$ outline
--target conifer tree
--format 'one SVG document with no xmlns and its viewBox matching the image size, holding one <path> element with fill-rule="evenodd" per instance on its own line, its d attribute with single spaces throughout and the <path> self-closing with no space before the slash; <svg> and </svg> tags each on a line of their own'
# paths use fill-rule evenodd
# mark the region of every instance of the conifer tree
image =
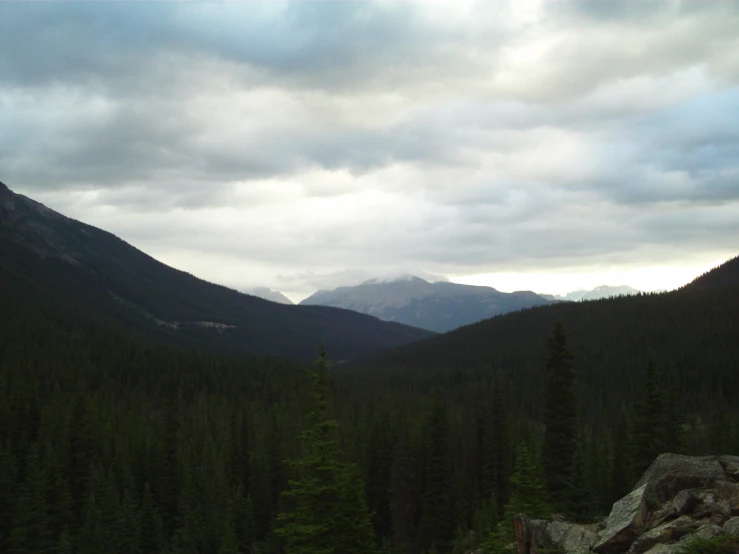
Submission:
<svg viewBox="0 0 739 554">
<path fill-rule="evenodd" d="M 475 403 L 473 416 L 474 420 L 475 436 L 475 475 L 477 500 L 487 499 L 494 487 L 496 457 L 493 448 L 491 439 L 493 435 L 491 431 L 486 408 L 482 397 L 479 395 Z"/>
<path fill-rule="evenodd" d="M 90 467 L 93 452 L 87 420 L 87 412 L 83 395 L 76 398 L 68 427 L 67 476 L 69 484 L 72 516 L 72 529 L 76 531 L 81 524 L 83 507 L 88 494 L 88 481 L 90 474 Z"/>
<path fill-rule="evenodd" d="M 236 535 L 239 546 L 243 552 L 250 552 L 253 544 L 257 539 L 257 530 L 253 504 L 250 496 L 244 496 L 244 492 L 243 487 L 239 486 L 233 493 L 230 502 L 233 520 L 233 528 Z"/>
<path fill-rule="evenodd" d="M 493 397 L 493 412 L 491 445 L 492 453 L 495 458 L 494 467 L 494 489 L 492 493 L 495 497 L 493 503 L 498 511 L 498 516 L 502 515 L 502 511 L 508 498 L 511 465 L 514 457 L 509 434 L 508 421 L 502 388 L 498 382 L 495 387 Z"/>
<path fill-rule="evenodd" d="M 580 438 L 577 442 L 570 479 L 570 484 L 566 499 L 566 515 L 572 520 L 585 523 L 593 520 L 597 511 L 597 501 L 595 487 L 597 485 L 596 476 L 592 474 L 592 467 L 588 467 L 589 463 L 587 448 L 584 439 Z"/>
<path fill-rule="evenodd" d="M 311 371 L 315 407 L 311 415 L 311 427 L 301 435 L 305 452 L 303 458 L 292 463 L 297 476 L 289 482 L 289 489 L 283 494 L 290 508 L 279 515 L 276 533 L 285 540 L 285 554 L 344 554 L 350 552 L 358 554 L 375 554 L 376 550 L 370 517 L 366 507 L 363 487 L 356 467 L 343 461 L 341 449 L 336 434 L 338 423 L 329 417 L 328 374 L 324 348 L 321 344 L 315 370 Z"/>
<path fill-rule="evenodd" d="M 13 520 L 13 526 L 10 538 L 10 552 L 14 554 L 34 554 L 38 552 L 45 552 L 51 548 L 54 539 L 50 534 L 48 509 L 45 486 L 46 477 L 39 458 L 39 449 L 37 443 L 30 448 L 26 466 L 26 480 L 20 491 L 18 503 Z"/>
<path fill-rule="evenodd" d="M 675 368 L 671 367 L 667 375 L 665 391 L 665 397 L 663 401 L 665 409 L 665 450 L 674 453 L 683 453 L 685 448 L 684 439 L 684 418 L 679 401 L 679 393 Z"/>
<path fill-rule="evenodd" d="M 14 455 L 9 444 L 4 445 L 0 444 L 0 491 L 3 491 L 0 495 L 0 552 L 6 552 L 10 550 L 9 539 L 9 535 L 12 527 L 12 523 L 17 504 L 18 478 L 18 470 Z"/>
<path fill-rule="evenodd" d="M 549 353 L 545 368 L 546 387 L 544 397 L 544 421 L 545 429 L 543 451 L 543 464 L 550 498 L 556 510 L 562 510 L 566 508 L 568 491 L 571 484 L 571 475 L 573 459 L 575 454 L 577 430 L 577 405 L 574 387 L 575 383 L 575 374 L 572 362 L 573 356 L 567 348 L 565 332 L 562 324 L 558 322 L 548 342 Z"/>
<path fill-rule="evenodd" d="M 614 502 L 627 494 L 630 490 L 633 478 L 630 471 L 632 465 L 629 454 L 629 438 L 630 434 L 629 423 L 625 412 L 622 408 L 618 413 L 613 433 L 612 446 L 612 455 L 610 485 L 610 496 L 611 502 Z"/>
<path fill-rule="evenodd" d="M 445 405 L 439 392 L 437 390 L 426 430 L 426 459 L 424 491 L 419 532 L 422 547 L 427 549 L 433 546 L 442 551 L 447 551 L 454 534 L 453 520 L 451 514 L 451 473 L 449 421 Z"/>
<path fill-rule="evenodd" d="M 283 439 L 281 427 L 275 412 L 272 410 L 270 421 L 267 451 L 269 466 L 269 487 L 271 498 L 271 507 L 273 513 L 277 513 L 279 508 L 279 502 L 280 496 L 287 484 L 285 469 L 283 450 Z"/>
<path fill-rule="evenodd" d="M 235 530 L 234 514 L 232 513 L 231 509 L 228 509 L 225 514 L 218 553 L 219 554 L 242 554 L 237 534 Z"/>
<path fill-rule="evenodd" d="M 250 464 L 253 469 L 251 476 L 251 488 L 249 492 L 255 520 L 255 539 L 262 540 L 266 538 L 271 529 L 273 515 L 272 506 L 273 502 L 271 496 L 269 484 L 269 471 L 267 462 L 261 457 L 257 457 L 257 453 L 253 451 Z"/>
<path fill-rule="evenodd" d="M 232 418 L 231 425 L 230 449 L 229 454 L 229 467 L 231 486 L 236 487 L 240 484 L 247 492 L 250 488 L 250 445 L 249 426 L 246 414 L 240 417 L 240 412 L 235 412 Z"/>
<path fill-rule="evenodd" d="M 141 518 L 140 545 L 142 552 L 156 552 L 160 550 L 163 542 L 163 526 L 161 516 L 156 508 L 149 484 L 147 481 L 144 487 L 144 491 L 141 506 Z"/>
<path fill-rule="evenodd" d="M 415 476 L 413 470 L 413 458 L 407 429 L 403 427 L 401 431 L 397 442 L 391 476 L 390 493 L 391 497 L 390 508 L 391 512 L 392 544 L 393 550 L 399 554 L 411 554 L 415 552 L 416 516 L 416 505 Z"/>
<path fill-rule="evenodd" d="M 650 354 L 644 375 L 641 390 L 641 394 L 637 401 L 632 430 L 634 472 L 636 476 L 640 476 L 654 460 L 656 456 L 665 450 L 665 415 L 662 389 L 660 385 L 660 374 L 654 357 Z"/>
<path fill-rule="evenodd" d="M 482 545 L 484 552 L 494 554 L 505 554 L 515 552 L 515 537 L 514 516 L 524 514 L 534 518 L 544 518 L 551 517 L 551 508 L 545 500 L 546 494 L 546 486 L 539 468 L 530 455 L 528 448 L 524 443 L 518 446 L 513 475 L 510 480 L 511 496 L 505 507 L 503 519 Z"/>
<path fill-rule="evenodd" d="M 368 441 L 367 500 L 368 507 L 373 515 L 373 526 L 377 538 L 390 536 L 391 526 L 390 501 L 391 476 L 393 461 L 394 435 L 392 423 L 388 414 L 384 413 L 377 423 L 373 427 Z"/>
<path fill-rule="evenodd" d="M 139 553 L 139 547 L 141 524 L 138 507 L 129 489 L 124 491 L 117 514 L 117 519 L 115 527 L 114 539 L 115 551 L 119 554 Z"/>
</svg>

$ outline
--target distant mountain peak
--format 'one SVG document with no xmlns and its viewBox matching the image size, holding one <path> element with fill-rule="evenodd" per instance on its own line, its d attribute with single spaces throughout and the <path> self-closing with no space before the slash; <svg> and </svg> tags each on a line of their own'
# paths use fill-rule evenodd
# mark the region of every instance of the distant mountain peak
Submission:
<svg viewBox="0 0 739 554">
<path fill-rule="evenodd" d="M 545 295 L 545 297 L 557 300 L 572 301 L 594 300 L 616 296 L 633 295 L 638 294 L 642 291 L 626 285 L 620 285 L 616 286 L 610 285 L 601 285 L 589 290 L 578 290 L 570 292 L 564 295 Z"/>
<path fill-rule="evenodd" d="M 411 273 L 390 277 L 369 279 L 356 286 L 347 286 L 329 290 L 320 290 L 301 302 L 301 305 L 321 305 L 348 309 L 375 316 L 381 319 L 407 324 L 434 331 L 444 332 L 465 325 L 508 312 L 550 303 L 551 301 L 526 290 L 513 293 L 504 293 L 490 287 L 465 285 L 446 281 L 430 282 Z"/>
<path fill-rule="evenodd" d="M 286 296 L 280 292 L 266 287 L 253 287 L 248 289 L 244 289 L 242 292 L 267 300 L 287 305 L 293 305 L 293 302 Z"/>
<path fill-rule="evenodd" d="M 399 274 L 397 275 L 382 277 L 375 277 L 362 282 L 361 285 L 387 284 L 394 283 L 399 283 L 410 282 L 431 284 L 430 282 L 420 277 L 410 274 Z"/>
</svg>

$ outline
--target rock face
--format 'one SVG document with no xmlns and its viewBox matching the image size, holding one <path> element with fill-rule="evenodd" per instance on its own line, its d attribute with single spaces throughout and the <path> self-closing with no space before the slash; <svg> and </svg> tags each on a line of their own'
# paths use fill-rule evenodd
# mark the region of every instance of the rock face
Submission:
<svg viewBox="0 0 739 554">
<path fill-rule="evenodd" d="M 524 515 L 516 516 L 516 530 L 519 554 L 544 554 L 556 551 L 566 554 L 585 554 L 592 552 L 599 554 L 678 554 L 694 539 L 709 539 L 723 535 L 739 535 L 739 456 L 694 457 L 671 454 L 663 454 L 658 457 L 644 474 L 631 493 L 615 503 L 609 516 L 598 525 L 580 525 L 572 523 L 531 519 Z"/>
<path fill-rule="evenodd" d="M 629 544 L 643 529 L 647 515 L 646 496 L 647 485 L 642 485 L 614 504 L 611 512 L 606 521 L 606 528 L 601 532 L 598 543 L 593 548 L 594 552 L 603 553 L 617 551 L 621 551 L 624 544 Z"/>
<path fill-rule="evenodd" d="M 733 472 L 739 462 L 739 458 L 734 456 L 708 457 L 694 457 L 671 454 L 662 454 L 652 463 L 635 487 L 647 485 L 647 494 L 655 495 L 658 501 L 663 502 L 674 497 L 680 491 L 693 488 L 704 487 L 709 487 L 719 479 L 734 478 L 737 474 Z M 725 471 L 724 464 L 733 468 L 732 474 Z"/>
<path fill-rule="evenodd" d="M 516 530 L 519 554 L 544 554 L 553 548 L 563 550 L 568 553 L 579 554 L 587 554 L 599 538 L 597 526 L 575 524 L 559 521 L 551 521 L 530 519 L 525 516 L 516 516 Z"/>
</svg>

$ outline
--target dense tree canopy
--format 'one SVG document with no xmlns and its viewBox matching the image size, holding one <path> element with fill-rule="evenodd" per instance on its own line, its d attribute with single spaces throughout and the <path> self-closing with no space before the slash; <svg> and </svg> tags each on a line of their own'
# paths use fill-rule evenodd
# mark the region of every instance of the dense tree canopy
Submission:
<svg viewBox="0 0 739 554">
<path fill-rule="evenodd" d="M 337 363 L 330 381 L 323 374 L 330 362 L 324 359 L 313 371 L 313 388 L 304 368 L 283 361 L 247 360 L 165 348 L 95 325 L 46 317 L 42 297 L 0 295 L 0 553 L 224 553 L 336 552 L 347 547 L 333 527 L 339 521 L 362 549 L 422 554 L 433 548 L 442 553 L 483 544 L 516 510 L 529 510 L 524 491 L 562 483 L 551 463 L 547 435 L 562 408 L 561 400 L 547 408 L 545 382 L 553 367 L 571 371 L 565 350 L 576 353 L 570 364 L 578 377 L 562 390 L 576 410 L 565 413 L 572 468 L 565 497 L 575 518 L 587 520 L 607 512 L 614 500 L 632 487 L 653 451 L 644 437 L 660 432 L 661 448 L 689 453 L 738 452 L 737 373 L 725 371 L 737 353 L 723 344 L 705 343 L 702 364 L 692 365 L 692 355 L 676 361 L 646 339 L 638 352 L 610 349 L 620 385 L 609 388 L 611 377 L 589 373 L 599 363 L 582 346 L 588 332 L 576 326 L 553 331 L 549 358 L 544 335 L 537 360 L 537 380 L 524 378 L 526 369 L 492 356 L 475 367 L 376 368 L 371 372 Z M 691 327 L 678 325 L 668 332 L 679 334 Z M 332 540 L 313 540 L 323 532 Z M 333 515 L 318 510 L 333 505 Z M 513 445 L 525 445 L 516 457 Z"/>
</svg>

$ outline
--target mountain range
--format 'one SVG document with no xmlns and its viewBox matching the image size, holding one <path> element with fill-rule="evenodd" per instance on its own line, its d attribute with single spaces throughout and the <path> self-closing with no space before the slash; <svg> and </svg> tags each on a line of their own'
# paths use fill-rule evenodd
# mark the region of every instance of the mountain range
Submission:
<svg viewBox="0 0 739 554">
<path fill-rule="evenodd" d="M 559 295 L 539 294 L 549 300 L 570 301 L 580 301 L 595 300 L 619 296 L 635 295 L 643 292 L 632 287 L 623 285 L 617 286 L 602 285 L 590 290 L 578 290 L 570 292 L 564 295 Z"/>
<path fill-rule="evenodd" d="M 442 281 L 432 283 L 415 276 L 406 276 L 389 280 L 371 279 L 356 286 L 340 287 L 330 291 L 321 290 L 302 301 L 299 305 L 308 306 L 322 305 L 348 309 L 375 316 L 381 319 L 418 327 L 437 332 L 444 332 L 498 315 L 535 306 L 550 304 L 552 301 L 530 291 L 505 293 L 490 287 L 466 285 Z"/>
<path fill-rule="evenodd" d="M 319 339 L 331 344 L 332 357 L 342 359 L 366 355 L 380 350 L 429 337 L 431 332 L 347 310 L 318 306 L 292 306 L 269 301 L 205 281 L 161 263 L 110 233 L 64 216 L 29 198 L 13 192 L 0 182 L 0 307 L 22 310 L 37 309 L 51 318 L 54 326 L 63 327 L 74 322 L 110 326 L 145 338 L 188 347 L 202 347 L 237 354 L 307 359 L 314 357 Z"/>
</svg>

